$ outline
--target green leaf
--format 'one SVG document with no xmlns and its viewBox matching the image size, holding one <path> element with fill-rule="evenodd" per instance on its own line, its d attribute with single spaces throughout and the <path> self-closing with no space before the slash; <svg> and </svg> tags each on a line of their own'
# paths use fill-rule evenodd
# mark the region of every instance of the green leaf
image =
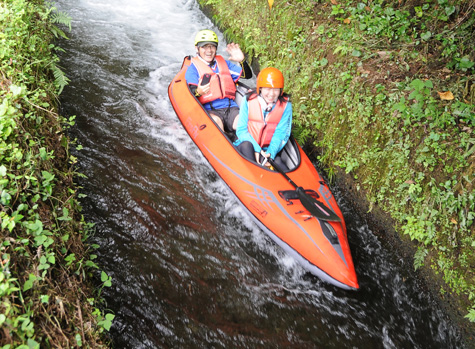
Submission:
<svg viewBox="0 0 475 349">
<path fill-rule="evenodd" d="M 0 314 L 0 326 L 2 326 L 6 319 L 6 316 L 4 314 Z M 4 348 L 7 346 L 3 347 Z"/>
<path fill-rule="evenodd" d="M 101 280 L 104 284 L 105 287 L 110 287 L 111 285 L 111 278 L 103 271 L 101 271 Z"/>
<path fill-rule="evenodd" d="M 50 264 L 55 264 L 55 256 L 51 254 L 52 255 L 49 255 L 47 259 Z"/>
<path fill-rule="evenodd" d="M 31 349 L 38 349 L 40 348 L 40 344 L 34 340 L 30 338 L 27 341 L 28 348 Z M 34 323 L 30 324 L 33 325 L 33 324 Z"/>
<path fill-rule="evenodd" d="M 456 10 L 455 6 L 449 6 L 445 8 L 445 12 L 447 16 L 448 16 L 452 15 L 455 11 Z"/>
<path fill-rule="evenodd" d="M 38 219 L 33 223 L 31 223 L 31 222 L 27 224 L 27 228 L 34 232 L 36 236 L 42 233 L 43 229 L 43 223 L 39 220 Z"/>
<path fill-rule="evenodd" d="M 459 66 L 461 69 L 465 70 L 473 67 L 475 63 L 474 62 L 470 60 L 468 56 L 464 56 L 460 61 Z"/>
<path fill-rule="evenodd" d="M 26 281 L 25 282 L 23 286 L 23 292 L 24 292 L 32 288 L 34 283 L 37 279 L 37 277 L 33 274 L 29 274 L 29 279 Z"/>
<path fill-rule="evenodd" d="M 53 180 L 54 179 L 54 175 L 50 173 L 47 171 L 42 171 L 42 176 L 44 180 L 45 178 L 45 182 L 49 182 Z"/>
<path fill-rule="evenodd" d="M 25 90 L 25 88 L 21 86 L 17 86 L 12 84 L 9 88 L 13 95 L 12 97 L 14 98 L 18 96 L 23 94 L 23 90 Z"/>
<path fill-rule="evenodd" d="M 414 79 L 410 84 L 410 86 L 414 88 L 415 90 L 419 91 L 423 89 L 424 87 L 424 83 L 423 81 L 419 79 Z"/>
<path fill-rule="evenodd" d="M 433 34 L 429 31 L 426 32 L 421 35 L 421 39 L 425 40 L 426 41 L 430 39 L 432 35 Z"/>
<path fill-rule="evenodd" d="M 68 266 L 72 264 L 76 259 L 74 252 L 73 254 L 71 254 L 66 257 L 65 256 L 65 260 L 67 263 L 66 265 Z"/>
<path fill-rule="evenodd" d="M 70 217 L 69 216 L 69 211 L 68 209 L 64 207 L 62 211 L 63 212 L 63 216 L 58 218 L 58 220 L 63 221 L 69 221 L 73 219 Z"/>
<path fill-rule="evenodd" d="M 35 240 L 36 246 L 44 245 L 43 244 L 48 238 L 48 237 L 44 235 L 40 235 L 36 237 L 35 236 Z"/>
<path fill-rule="evenodd" d="M 8 206 L 10 204 L 11 196 L 7 191 L 3 190 L 1 192 L 0 199 L 0 203 L 5 206 Z M 3 226 L 3 221 L 2 224 Z"/>
<path fill-rule="evenodd" d="M 76 342 L 78 346 L 78 347 L 82 347 L 82 338 L 80 334 L 76 334 L 75 336 Z"/>
<path fill-rule="evenodd" d="M 102 326 L 105 330 L 109 331 L 111 327 L 113 321 L 115 317 L 115 315 L 111 314 L 106 314 L 104 320 L 98 322 L 98 325 Z"/>
<path fill-rule="evenodd" d="M 43 147 L 39 149 L 40 153 L 40 156 L 42 160 L 46 160 L 47 158 L 47 153 L 45 148 Z"/>
</svg>

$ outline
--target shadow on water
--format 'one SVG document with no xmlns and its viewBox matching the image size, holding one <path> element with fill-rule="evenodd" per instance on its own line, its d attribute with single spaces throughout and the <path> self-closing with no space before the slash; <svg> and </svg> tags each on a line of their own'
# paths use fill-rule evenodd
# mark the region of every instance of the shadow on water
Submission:
<svg viewBox="0 0 475 349">
<path fill-rule="evenodd" d="M 88 178 L 80 182 L 87 197 L 82 201 L 86 220 L 96 223 L 96 232 L 92 240 L 99 245 L 97 263 L 112 277 L 113 286 L 103 290 L 108 309 L 117 314 L 110 334 L 116 348 L 154 348 L 158 347 L 189 348 L 284 348 L 458 348 L 462 347 L 458 332 L 435 302 L 412 275 L 410 266 L 400 262 L 390 249 L 383 245 L 333 187 L 347 222 L 349 239 L 361 288 L 358 292 L 344 291 L 324 283 L 307 273 L 254 225 L 201 155 L 181 126 L 168 101 L 167 86 L 179 68 L 183 57 L 194 53 L 192 39 L 195 31 L 213 25 L 199 10 L 195 1 L 140 0 L 130 4 L 124 0 L 76 1 L 59 1 L 58 7 L 74 18 L 70 40 L 60 43 L 66 52 L 61 54 L 61 63 L 71 80 L 61 99 L 63 115 L 77 115 L 77 123 L 71 134 L 84 148 L 77 153 L 80 169 Z"/>
</svg>

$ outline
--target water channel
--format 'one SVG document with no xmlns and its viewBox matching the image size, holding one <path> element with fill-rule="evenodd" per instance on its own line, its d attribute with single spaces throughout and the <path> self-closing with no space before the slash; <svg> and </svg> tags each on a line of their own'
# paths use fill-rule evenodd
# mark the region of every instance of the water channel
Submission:
<svg viewBox="0 0 475 349">
<path fill-rule="evenodd" d="M 86 219 L 97 224 L 93 242 L 99 244 L 97 264 L 112 277 L 113 286 L 102 291 L 109 309 L 116 314 L 111 333 L 115 348 L 461 348 L 462 344 L 458 331 L 441 308 L 412 273 L 412 262 L 402 260 L 365 223 L 342 198 L 338 188 L 332 188 L 347 221 L 349 239 L 361 288 L 358 292 L 342 291 L 308 274 L 276 245 L 252 222 L 202 156 L 182 127 L 170 104 L 167 93 L 168 84 L 179 69 L 184 56 L 194 54 L 193 37 L 198 30 L 208 28 L 216 30 L 222 43 L 223 36 L 199 8 L 195 0 L 59 0 L 56 6 L 73 18 L 70 40 L 62 42 L 61 66 L 72 81 L 61 96 L 62 115 L 77 115 L 77 122 L 70 135 L 84 148 L 77 153 L 80 169 L 88 178 L 80 182 L 87 197 L 82 202 Z"/>
</svg>

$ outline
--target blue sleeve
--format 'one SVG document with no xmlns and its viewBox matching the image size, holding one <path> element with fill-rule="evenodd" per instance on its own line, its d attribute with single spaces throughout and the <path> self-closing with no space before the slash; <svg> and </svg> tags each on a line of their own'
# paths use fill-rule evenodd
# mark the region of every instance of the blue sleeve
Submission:
<svg viewBox="0 0 475 349">
<path fill-rule="evenodd" d="M 240 110 L 239 117 L 236 129 L 236 135 L 238 138 L 234 143 L 236 146 L 240 144 L 245 141 L 248 141 L 252 143 L 255 152 L 260 152 L 261 148 L 259 145 L 249 132 L 248 129 L 248 123 L 249 119 L 248 112 L 248 102 L 246 97 L 241 104 Z"/>
<path fill-rule="evenodd" d="M 185 74 L 185 78 L 188 84 L 195 85 L 197 86 L 200 78 L 198 71 L 195 65 L 192 63 L 188 68 Z"/>
<path fill-rule="evenodd" d="M 270 155 L 273 160 L 277 154 L 281 151 L 287 142 L 289 138 L 291 133 L 292 119 L 292 107 L 290 102 L 288 102 L 285 109 L 282 117 L 276 128 L 271 140 L 270 144 L 266 151 Z"/>
</svg>

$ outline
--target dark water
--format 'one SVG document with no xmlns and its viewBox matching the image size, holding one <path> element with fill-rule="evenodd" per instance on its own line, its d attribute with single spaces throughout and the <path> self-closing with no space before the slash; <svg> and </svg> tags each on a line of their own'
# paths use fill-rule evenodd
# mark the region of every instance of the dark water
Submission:
<svg viewBox="0 0 475 349">
<path fill-rule="evenodd" d="M 61 64 L 72 81 L 62 94 L 62 114 L 77 115 L 77 125 L 71 133 L 84 148 L 78 153 L 80 171 L 89 177 L 80 183 L 87 197 L 82 202 L 87 220 L 96 223 L 96 233 L 93 240 L 100 245 L 97 262 L 113 279 L 113 287 L 104 290 L 108 308 L 117 315 L 110 333 L 117 348 L 457 348 L 463 347 L 459 334 L 446 315 L 412 274 L 412 262 L 402 260 L 374 235 L 342 198 L 337 188 L 333 188 L 347 222 L 349 239 L 361 288 L 358 292 L 344 291 L 324 283 L 307 273 L 254 225 L 201 155 L 181 126 L 168 101 L 167 86 L 180 67 L 184 55 L 194 54 L 193 36 L 200 29 L 212 27 L 211 23 L 199 10 L 195 1 L 175 0 L 136 1 L 114 0 L 58 1 L 58 7 L 74 18 L 70 40 L 60 43 L 65 50 Z"/>
</svg>

